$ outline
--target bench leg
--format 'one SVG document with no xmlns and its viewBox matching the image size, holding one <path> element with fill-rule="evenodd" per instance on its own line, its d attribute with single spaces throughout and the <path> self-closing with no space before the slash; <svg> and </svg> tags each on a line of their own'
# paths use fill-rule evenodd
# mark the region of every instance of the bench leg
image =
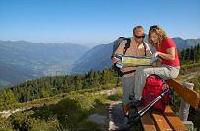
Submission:
<svg viewBox="0 0 200 131">
<path fill-rule="evenodd" d="M 183 98 L 181 98 L 181 102 L 179 112 L 179 116 L 182 121 L 187 121 L 189 112 L 190 105 L 183 100 Z M 190 89 L 193 90 L 194 84 L 192 83 L 184 82 L 183 84 L 185 87 Z"/>
<path fill-rule="evenodd" d="M 193 131 L 194 130 L 194 126 L 192 121 L 187 121 L 189 113 L 190 104 L 189 104 L 182 99 L 184 98 L 181 98 L 181 102 L 179 111 L 179 115 L 180 119 L 181 119 L 188 129 L 189 131 Z M 185 87 L 190 89 L 193 90 L 194 84 L 192 83 L 184 82 L 183 84 Z"/>
<path fill-rule="evenodd" d="M 187 127 L 188 131 L 194 131 L 194 126 L 192 121 L 183 121 L 184 125 Z"/>
</svg>

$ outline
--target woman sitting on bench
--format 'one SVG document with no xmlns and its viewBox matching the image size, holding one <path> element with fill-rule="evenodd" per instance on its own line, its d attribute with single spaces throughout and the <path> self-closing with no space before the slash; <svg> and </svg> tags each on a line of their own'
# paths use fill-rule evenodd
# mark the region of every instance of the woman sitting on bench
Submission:
<svg viewBox="0 0 200 131">
<path fill-rule="evenodd" d="M 135 76 L 135 86 L 134 90 L 135 100 L 135 104 L 137 104 L 141 103 L 141 99 L 144 86 L 145 86 L 146 80 L 147 77 L 152 74 L 158 75 L 160 77 L 166 80 L 166 79 L 170 79 L 175 78 L 178 76 L 180 68 L 180 64 L 177 49 L 176 44 L 173 39 L 169 38 L 166 34 L 165 31 L 158 26 L 157 25 L 151 26 L 149 32 L 149 42 L 155 47 L 156 51 L 153 55 L 153 57 L 158 57 L 161 63 L 161 66 L 157 67 L 153 67 L 149 68 L 139 67 L 136 69 Z"/>
</svg>

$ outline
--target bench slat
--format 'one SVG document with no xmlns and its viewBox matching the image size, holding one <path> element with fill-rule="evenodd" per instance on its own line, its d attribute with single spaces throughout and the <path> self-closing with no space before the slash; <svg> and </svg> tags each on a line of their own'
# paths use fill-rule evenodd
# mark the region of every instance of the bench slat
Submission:
<svg viewBox="0 0 200 131">
<path fill-rule="evenodd" d="M 176 81 L 171 79 L 166 81 L 169 86 L 172 87 L 173 87 L 173 88 L 177 94 L 181 96 L 184 100 L 185 101 L 191 105 L 192 107 L 197 108 L 198 108 L 199 103 L 200 99 L 199 93 L 195 91 L 189 89 L 185 87 Z"/>
<path fill-rule="evenodd" d="M 170 126 L 165 119 L 165 118 L 162 114 L 162 113 L 157 112 L 153 112 L 152 114 L 152 118 L 153 118 L 158 130 L 159 131 L 172 131 L 173 130 Z"/>
<path fill-rule="evenodd" d="M 170 106 L 167 106 L 165 110 L 164 114 L 166 118 L 166 119 L 170 125 L 173 129 L 173 130 L 178 131 L 187 131 L 187 128 L 183 123 L 178 116 L 175 115 Z"/>
<path fill-rule="evenodd" d="M 154 124 L 154 122 L 150 116 L 149 113 L 146 113 L 145 115 L 141 117 L 141 120 L 144 131 L 157 131 L 156 128 Z"/>
</svg>

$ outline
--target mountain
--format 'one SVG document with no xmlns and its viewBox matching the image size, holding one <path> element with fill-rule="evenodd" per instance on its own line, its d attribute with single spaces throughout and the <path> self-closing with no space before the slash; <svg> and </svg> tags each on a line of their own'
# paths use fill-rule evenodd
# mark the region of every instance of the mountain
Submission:
<svg viewBox="0 0 200 131">
<path fill-rule="evenodd" d="M 107 67 L 109 68 L 110 67 L 112 63 L 110 58 L 111 58 L 112 49 L 113 47 L 113 43 L 108 43 L 110 44 L 106 44 L 98 45 L 94 47 L 87 52 L 80 58 L 76 61 L 75 62 L 71 71 L 71 72 L 76 73 L 83 73 L 88 71 L 92 69 L 97 70 L 101 70 Z"/>
<path fill-rule="evenodd" d="M 88 51 L 88 48 L 84 46 L 76 44 L 64 43 L 34 43 L 23 41 L 0 41 L 0 86 L 11 85 L 13 85 L 21 82 L 25 80 L 30 79 L 36 78 L 42 76 L 49 75 L 64 74 L 69 73 L 71 66 L 71 64 L 81 56 L 87 51 Z"/>
<path fill-rule="evenodd" d="M 110 57 L 112 52 L 113 44 L 115 43 L 108 43 L 110 44 L 106 44 L 98 45 L 91 49 L 81 58 L 77 61 L 75 63 L 77 64 L 74 64 L 72 70 L 70 70 L 74 73 L 83 73 L 88 71 L 92 69 L 97 70 L 103 70 L 104 68 L 111 67 L 112 63 Z M 177 44 L 178 49 L 181 50 L 187 48 L 191 48 L 189 47 L 194 46 L 199 43 L 200 43 L 200 39 L 187 39 L 185 40 L 179 37 L 174 37 L 176 38 L 173 38 Z"/>
<path fill-rule="evenodd" d="M 0 87 L 10 85 L 14 85 L 19 83 L 25 80 L 33 79 L 42 76 L 51 75 L 55 75 L 71 73 L 81 73 L 86 72 L 92 69 L 97 70 L 103 70 L 104 68 L 108 68 L 112 65 L 110 57 L 112 52 L 113 42 L 108 44 L 104 44 L 98 45 L 89 50 L 87 47 L 80 45 L 76 44 L 64 43 L 34 43 L 23 41 L 0 41 Z M 179 37 L 175 37 L 177 38 L 173 38 L 176 42 L 179 50 L 193 46 L 200 42 L 200 39 L 187 39 L 185 40 Z"/>
<path fill-rule="evenodd" d="M 200 43 L 200 39 L 187 39 L 185 40 L 179 37 L 176 37 L 172 39 L 176 40 L 175 41 L 179 50 L 180 50 L 187 48 L 191 48 L 189 47 L 194 46 L 199 43 Z"/>
</svg>

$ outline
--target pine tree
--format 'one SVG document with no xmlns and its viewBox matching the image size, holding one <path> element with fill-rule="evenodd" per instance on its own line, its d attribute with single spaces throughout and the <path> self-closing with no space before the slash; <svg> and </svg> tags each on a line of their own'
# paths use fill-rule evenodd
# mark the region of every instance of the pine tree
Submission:
<svg viewBox="0 0 200 131">
<path fill-rule="evenodd" d="M 186 62 L 185 61 L 185 50 L 184 48 L 181 52 L 180 58 L 182 63 Z"/>
<path fill-rule="evenodd" d="M 82 88 L 82 84 L 81 77 L 77 75 L 74 77 L 74 82 L 75 90 L 83 89 Z"/>
<path fill-rule="evenodd" d="M 198 43 L 196 49 L 197 47 L 196 51 L 196 55 L 195 55 L 197 63 L 198 62 L 200 61 L 200 43 Z"/>
<path fill-rule="evenodd" d="M 194 48 L 192 46 L 190 49 L 189 56 L 189 60 L 193 62 L 195 61 L 194 58 Z"/>
<path fill-rule="evenodd" d="M 190 52 L 190 48 L 187 48 L 185 51 L 185 57 L 184 61 L 187 62 L 189 62 L 190 58 L 189 60 Z"/>
<path fill-rule="evenodd" d="M 13 107 L 15 104 L 16 106 L 17 101 L 12 90 L 8 89 L 4 90 L 0 93 L 0 109 L 7 109 Z"/>
</svg>

